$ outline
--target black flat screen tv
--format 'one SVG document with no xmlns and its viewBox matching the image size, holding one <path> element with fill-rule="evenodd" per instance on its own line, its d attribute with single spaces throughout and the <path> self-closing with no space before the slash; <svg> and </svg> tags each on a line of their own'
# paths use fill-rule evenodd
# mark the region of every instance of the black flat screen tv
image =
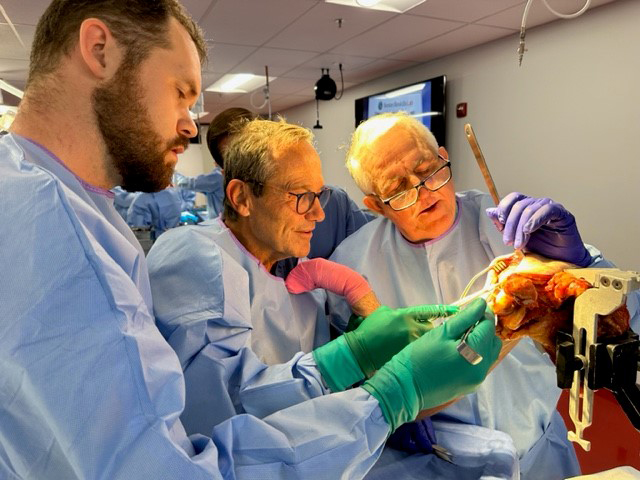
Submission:
<svg viewBox="0 0 640 480">
<path fill-rule="evenodd" d="M 360 98 L 355 101 L 355 121 L 356 127 L 363 121 L 379 113 L 403 111 L 421 120 L 423 124 L 431 130 L 440 146 L 445 146 L 445 104 L 446 76 L 443 75 L 429 79 Z"/>
</svg>

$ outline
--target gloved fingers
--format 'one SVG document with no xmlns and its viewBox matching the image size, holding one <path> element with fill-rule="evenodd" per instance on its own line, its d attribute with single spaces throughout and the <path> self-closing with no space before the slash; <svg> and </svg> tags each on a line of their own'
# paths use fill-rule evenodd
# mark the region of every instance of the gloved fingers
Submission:
<svg viewBox="0 0 640 480">
<path fill-rule="evenodd" d="M 505 227 L 503 231 L 503 242 L 507 245 L 515 245 L 516 237 L 520 240 L 522 239 L 518 237 L 519 228 L 521 228 L 521 219 L 523 214 L 530 205 L 535 202 L 535 199 L 526 196 L 513 203 L 510 209 L 504 218 Z"/>
<path fill-rule="evenodd" d="M 521 249 L 526 245 L 530 237 L 531 231 L 526 230 L 531 218 L 536 215 L 536 213 L 543 209 L 548 205 L 553 202 L 547 198 L 531 198 L 521 205 L 525 207 L 520 213 L 520 215 L 516 229 L 513 245 L 515 249 Z M 520 202 L 515 206 L 519 209 Z"/>
<path fill-rule="evenodd" d="M 495 325 L 493 321 L 485 319 L 475 326 L 467 337 L 465 341 L 468 346 L 483 357 L 482 363 L 485 365 L 492 365 L 498 359 L 502 346 L 502 342 L 496 335 Z"/>
<path fill-rule="evenodd" d="M 459 312 L 446 321 L 442 328 L 444 328 L 446 336 L 451 339 L 458 339 L 472 326 L 479 320 L 484 317 L 486 306 L 486 302 L 483 298 L 478 298 L 473 301 L 463 310 Z"/>
<path fill-rule="evenodd" d="M 459 311 L 459 307 L 451 305 L 430 305 L 426 304 L 398 309 L 398 312 L 405 316 L 415 321 L 422 323 L 440 317 L 446 317 L 454 314 Z"/>
<path fill-rule="evenodd" d="M 486 213 L 500 231 L 504 231 L 505 225 L 510 212 L 514 204 L 518 201 L 524 198 L 528 198 L 524 194 L 517 192 L 512 192 L 504 197 L 496 207 L 488 208 L 486 209 Z"/>
<path fill-rule="evenodd" d="M 496 208 L 497 215 L 496 219 L 503 224 L 505 224 L 510 213 L 516 203 L 530 197 L 522 193 L 518 192 L 511 192 L 502 199 L 499 203 Z"/>
<path fill-rule="evenodd" d="M 533 215 L 531 217 L 525 226 L 525 230 L 529 233 L 532 233 L 541 227 L 547 225 L 555 229 L 561 229 L 565 230 L 575 224 L 575 218 L 560 204 L 551 201 L 542 207 Z"/>
</svg>

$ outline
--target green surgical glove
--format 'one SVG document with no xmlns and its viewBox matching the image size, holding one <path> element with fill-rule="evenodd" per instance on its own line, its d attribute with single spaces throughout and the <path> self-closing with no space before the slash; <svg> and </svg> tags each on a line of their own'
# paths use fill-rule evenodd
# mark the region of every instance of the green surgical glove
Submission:
<svg viewBox="0 0 640 480">
<path fill-rule="evenodd" d="M 417 339 L 422 335 L 433 328 L 429 320 L 439 317 L 448 316 L 456 312 L 459 308 L 445 305 L 422 305 L 420 306 L 397 309 L 382 306 L 360 322 L 357 328 L 313 351 L 313 355 L 326 383 L 332 391 L 340 391 L 371 375 L 407 345 Z"/>
<path fill-rule="evenodd" d="M 496 337 L 493 318 L 485 317 L 486 302 L 482 299 L 477 299 L 464 310 L 447 320 L 445 324 L 430 331 L 398 353 L 371 378 L 362 387 L 378 399 L 385 418 L 393 431 L 402 424 L 414 420 L 420 410 L 441 405 L 454 398 L 471 392 L 484 380 L 490 368 L 497 359 L 501 348 L 501 341 Z M 484 358 L 478 365 L 471 365 L 458 352 L 456 348 L 463 334 L 479 320 L 467 338 L 465 343 Z"/>
</svg>

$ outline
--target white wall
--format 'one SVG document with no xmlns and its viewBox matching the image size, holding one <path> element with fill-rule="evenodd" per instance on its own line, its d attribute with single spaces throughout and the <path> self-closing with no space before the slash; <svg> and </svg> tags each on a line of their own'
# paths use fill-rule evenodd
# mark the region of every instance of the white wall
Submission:
<svg viewBox="0 0 640 480">
<path fill-rule="evenodd" d="M 447 75 L 447 146 L 452 161 L 457 190 L 476 188 L 487 191 L 463 132 L 463 124 L 472 123 L 500 195 L 516 190 L 535 196 L 548 196 L 564 204 L 576 217 L 584 240 L 597 246 L 622 269 L 640 270 L 640 207 L 638 187 L 640 176 L 640 52 L 640 0 L 620 0 L 590 11 L 575 20 L 561 20 L 527 31 L 525 54 L 522 67 L 518 68 L 516 52 L 518 39 L 515 35 L 402 71 L 345 91 L 342 100 L 320 102 L 320 118 L 323 130 L 314 130 L 327 184 L 343 185 L 356 200 L 363 198 L 344 167 L 344 150 L 338 147 L 347 143 L 354 126 L 354 99 L 442 74 Z M 315 102 L 282 112 L 289 121 L 312 127 L 315 123 Z M 468 102 L 468 117 L 461 119 L 455 118 L 455 104 Z"/>
</svg>

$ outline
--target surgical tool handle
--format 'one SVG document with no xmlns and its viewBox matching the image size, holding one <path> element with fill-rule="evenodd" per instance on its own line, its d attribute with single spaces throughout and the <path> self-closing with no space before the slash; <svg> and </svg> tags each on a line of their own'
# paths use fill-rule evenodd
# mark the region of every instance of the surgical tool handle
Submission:
<svg viewBox="0 0 640 480">
<path fill-rule="evenodd" d="M 466 136 L 477 162 L 493 200 L 496 205 L 500 203 L 500 198 L 482 152 L 478 143 L 473 129 L 468 122 L 464 127 Z"/>
</svg>

